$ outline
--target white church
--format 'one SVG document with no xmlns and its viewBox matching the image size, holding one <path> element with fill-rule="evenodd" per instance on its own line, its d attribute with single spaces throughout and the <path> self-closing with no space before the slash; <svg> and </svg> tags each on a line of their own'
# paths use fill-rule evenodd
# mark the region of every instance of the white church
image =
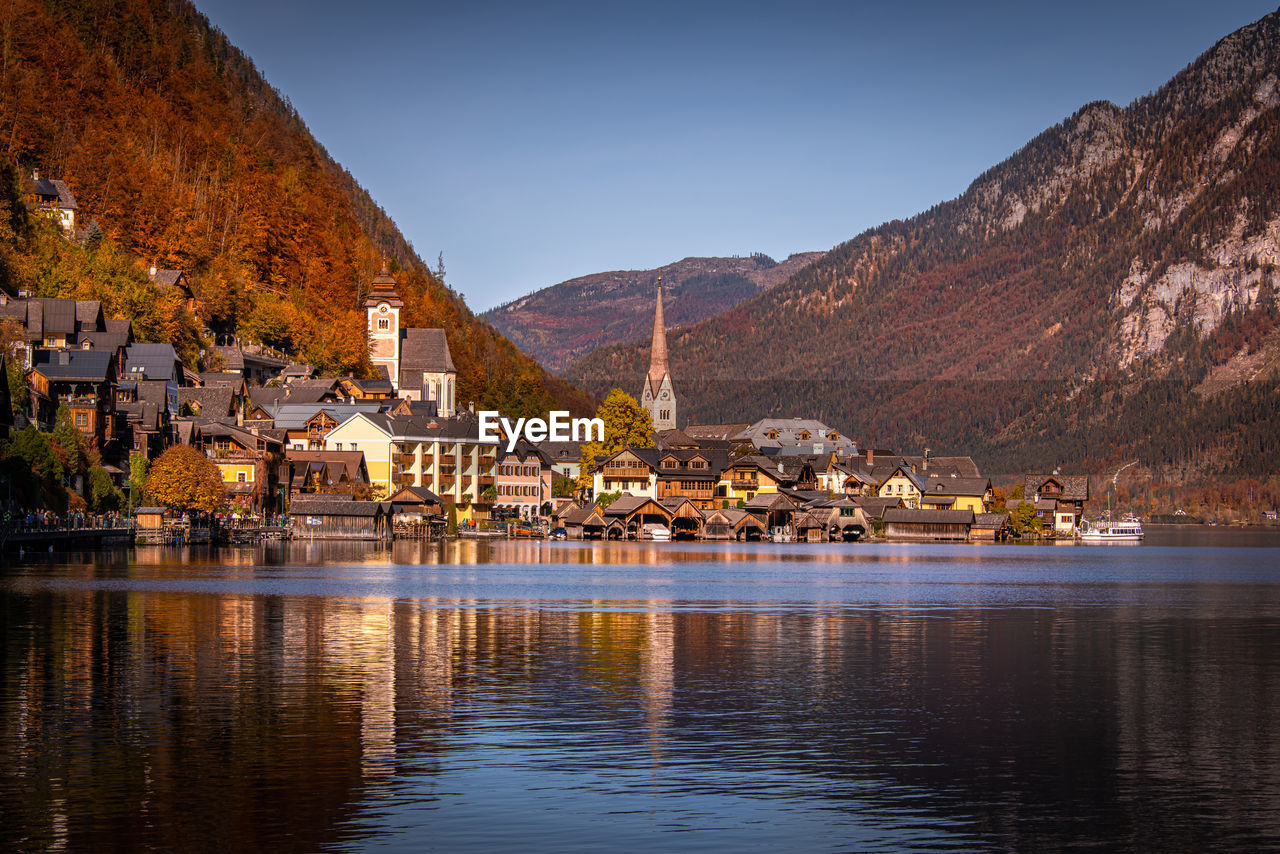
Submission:
<svg viewBox="0 0 1280 854">
<path fill-rule="evenodd" d="M 396 290 L 396 282 L 385 267 L 374 280 L 365 304 L 368 322 L 367 335 L 370 358 L 374 366 L 390 380 L 397 396 L 407 399 L 436 402 L 439 417 L 453 417 L 456 413 L 456 371 L 443 329 L 401 328 L 400 316 L 403 303 Z"/>
</svg>

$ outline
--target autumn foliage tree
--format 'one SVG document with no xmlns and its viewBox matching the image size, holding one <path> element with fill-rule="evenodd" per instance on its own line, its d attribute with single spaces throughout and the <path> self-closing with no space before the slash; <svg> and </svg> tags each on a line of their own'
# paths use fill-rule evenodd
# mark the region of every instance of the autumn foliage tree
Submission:
<svg viewBox="0 0 1280 854">
<path fill-rule="evenodd" d="M 147 476 L 147 492 L 151 499 L 164 506 L 181 511 L 197 510 L 212 511 L 224 503 L 224 489 L 220 471 L 216 465 L 198 450 L 186 445 L 174 445 L 156 459 Z"/>
<path fill-rule="evenodd" d="M 633 396 L 617 388 L 611 390 L 597 409 L 596 416 L 605 423 L 604 442 L 586 442 L 581 447 L 581 465 L 578 486 L 583 489 L 590 488 L 594 473 L 596 460 L 610 456 L 625 447 L 638 448 L 652 447 L 654 443 L 652 418 L 648 411 L 642 408 Z"/>
</svg>

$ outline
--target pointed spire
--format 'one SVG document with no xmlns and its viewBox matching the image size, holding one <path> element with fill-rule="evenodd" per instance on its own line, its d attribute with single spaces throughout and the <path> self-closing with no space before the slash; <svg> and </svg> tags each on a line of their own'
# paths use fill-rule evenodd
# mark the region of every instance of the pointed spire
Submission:
<svg viewBox="0 0 1280 854">
<path fill-rule="evenodd" d="M 667 346 L 666 342 L 662 292 L 662 276 L 659 270 L 657 296 L 651 350 L 651 358 L 648 376 L 655 393 L 664 378 L 669 372 Z"/>
</svg>

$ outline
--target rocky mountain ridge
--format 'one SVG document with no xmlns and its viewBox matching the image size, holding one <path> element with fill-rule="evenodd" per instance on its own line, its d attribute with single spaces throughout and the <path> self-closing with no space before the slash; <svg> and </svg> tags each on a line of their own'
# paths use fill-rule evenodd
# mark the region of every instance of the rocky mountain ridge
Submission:
<svg viewBox="0 0 1280 854">
<path fill-rule="evenodd" d="M 1125 107 L 1091 103 L 974 180 L 964 194 L 904 221 L 887 222 L 844 243 L 775 288 L 668 338 L 683 413 L 702 421 L 747 419 L 764 413 L 821 415 L 861 439 L 907 448 L 969 448 L 985 456 L 993 471 L 1061 464 L 1104 466 L 1134 453 L 1153 465 L 1186 472 L 1264 470 L 1280 466 L 1280 444 L 1265 437 L 1276 407 L 1264 405 L 1278 379 L 1268 356 L 1277 325 L 1277 235 L 1280 228 L 1280 12 L 1227 36 L 1158 91 Z M 597 350 L 565 373 L 595 392 L 639 376 L 646 359 L 644 346 Z M 1220 367 L 1244 359 L 1240 383 L 1206 382 Z"/>
</svg>

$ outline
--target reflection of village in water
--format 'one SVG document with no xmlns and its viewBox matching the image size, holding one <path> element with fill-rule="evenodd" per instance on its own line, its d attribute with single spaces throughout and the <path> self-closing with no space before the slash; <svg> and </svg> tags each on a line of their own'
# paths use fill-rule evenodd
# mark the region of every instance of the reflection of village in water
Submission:
<svg viewBox="0 0 1280 854">
<path fill-rule="evenodd" d="M 382 802 L 446 799 L 430 783 L 477 752 L 531 772 L 644 769 L 650 796 L 676 787 L 692 762 L 727 792 L 792 775 L 814 782 L 849 821 L 907 821 L 897 800 L 904 786 L 941 796 L 919 801 L 914 808 L 939 820 L 960 821 L 981 839 L 1054 839 L 1060 828 L 1026 824 L 1028 814 L 1063 808 L 1104 815 L 1137 838 L 1162 842 L 1173 829 L 1152 828 L 1142 818 L 1169 786 L 1214 806 L 1188 818 L 1201 841 L 1229 834 L 1274 838 L 1279 769 L 1276 669 L 1247 651 L 1252 640 L 1211 630 L 1221 605 L 1209 602 L 1190 618 L 1084 609 L 954 609 L 939 620 L 939 613 L 911 607 L 859 611 L 825 606 L 755 611 L 682 609 L 666 601 L 580 602 L 576 608 L 359 593 L 379 588 L 369 563 L 456 566 L 484 562 L 488 543 L 394 544 L 380 553 L 362 547 L 362 584 L 344 595 L 270 593 L 274 562 L 295 567 L 314 560 L 345 574 L 340 545 L 319 553 L 295 546 L 265 561 L 261 549 L 187 555 L 139 549 L 135 563 L 119 557 L 82 565 L 20 602 L 11 592 L 3 656 L 4 705 L 0 707 L 0 750 L 9 760 L 0 775 L 1 845 L 50 849 L 179 846 L 234 815 L 246 841 L 307 851 L 367 831 Z M 547 544 L 503 543 L 505 562 L 670 565 L 672 548 L 550 548 Z M 264 592 L 242 593 L 200 589 L 207 572 L 267 584 Z M 701 560 L 736 560 L 732 550 L 691 549 Z M 38 793 L 20 795 L 20 781 L 41 781 Z M 1043 680 L 1018 677 L 1030 668 L 1054 673 Z"/>
</svg>

